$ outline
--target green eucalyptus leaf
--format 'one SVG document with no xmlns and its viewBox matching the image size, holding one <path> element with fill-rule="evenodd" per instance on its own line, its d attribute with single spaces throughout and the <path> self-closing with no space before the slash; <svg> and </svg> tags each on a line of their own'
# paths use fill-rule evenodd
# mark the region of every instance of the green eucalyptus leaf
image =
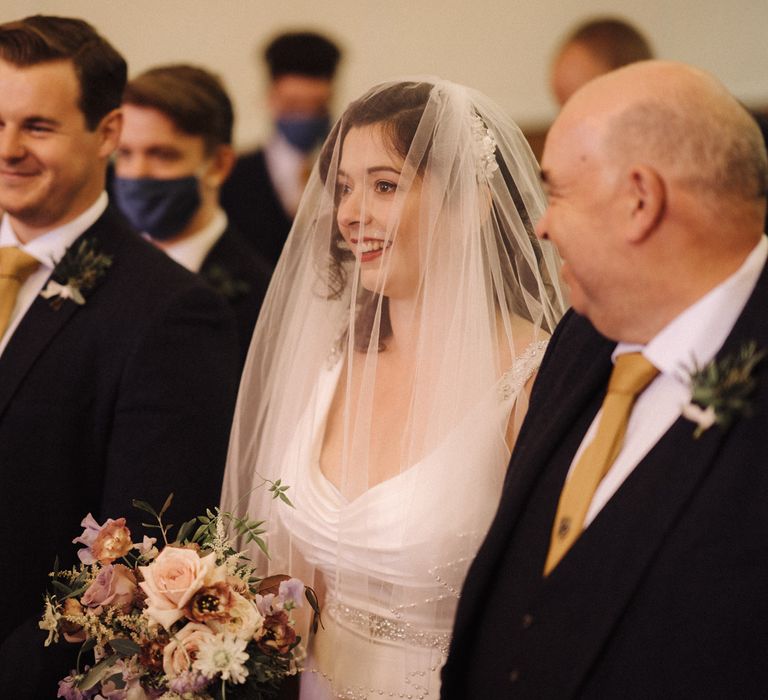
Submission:
<svg viewBox="0 0 768 700">
<path fill-rule="evenodd" d="M 116 638 L 109 640 L 109 644 L 114 651 L 121 656 L 125 657 L 129 657 L 139 653 L 140 651 L 140 646 L 130 639 L 126 638 Z"/>
<path fill-rule="evenodd" d="M 159 516 L 162 517 L 168 509 L 170 506 L 173 500 L 174 495 L 172 491 L 167 498 L 165 502 L 160 511 Z"/>
<path fill-rule="evenodd" d="M 83 679 L 77 685 L 77 689 L 85 691 L 93 688 L 107 678 L 111 673 L 112 668 L 119 658 L 115 655 L 106 658 L 98 663 L 86 673 Z"/>
<path fill-rule="evenodd" d="M 138 509 L 148 513 L 157 519 L 159 516 L 155 510 L 150 504 L 143 500 L 133 499 L 132 502 L 133 506 Z"/>
</svg>

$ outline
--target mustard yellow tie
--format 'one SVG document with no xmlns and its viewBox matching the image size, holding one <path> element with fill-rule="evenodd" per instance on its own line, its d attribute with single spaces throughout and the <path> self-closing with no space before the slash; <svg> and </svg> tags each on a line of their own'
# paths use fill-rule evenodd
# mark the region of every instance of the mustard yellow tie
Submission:
<svg viewBox="0 0 768 700">
<path fill-rule="evenodd" d="M 26 280 L 37 268 L 39 264 L 38 260 L 16 247 L 1 247 L 0 252 L 0 338 L 2 338 L 8 326 L 18 293 L 21 287 Z"/>
<path fill-rule="evenodd" d="M 594 493 L 620 451 L 631 411 L 637 397 L 648 385 L 658 373 L 657 369 L 638 352 L 618 355 L 612 372 L 595 437 L 582 454 L 567 479 L 560 496 L 544 571 L 545 577 L 553 569 L 583 531 L 583 524 Z"/>
</svg>

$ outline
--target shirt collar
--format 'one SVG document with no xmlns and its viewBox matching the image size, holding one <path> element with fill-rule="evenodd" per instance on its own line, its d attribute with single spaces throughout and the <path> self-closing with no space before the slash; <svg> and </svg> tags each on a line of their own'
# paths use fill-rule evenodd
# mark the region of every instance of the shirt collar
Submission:
<svg viewBox="0 0 768 700">
<path fill-rule="evenodd" d="M 197 273 L 202 266 L 203 262 L 210 251 L 223 234 L 228 224 L 227 216 L 222 209 L 218 208 L 211 220 L 206 226 L 193 234 L 177 242 L 164 245 L 163 249 L 166 254 L 179 264 L 191 271 Z M 151 242 L 151 237 L 147 237 Z"/>
<path fill-rule="evenodd" d="M 302 166 L 308 155 L 295 147 L 280 133 L 276 131 L 264 147 L 265 153 L 270 161 L 276 161 L 289 162 L 294 168 L 298 169 Z"/>
<path fill-rule="evenodd" d="M 768 239 L 763 235 L 738 270 L 681 313 L 668 324 L 645 346 L 619 342 L 611 356 L 614 361 L 617 356 L 628 352 L 639 351 L 663 373 L 679 377 L 684 375 L 695 366 L 702 367 L 711 361 L 722 346 L 745 306 L 766 263 L 768 256 Z"/>
<path fill-rule="evenodd" d="M 56 227 L 23 245 L 12 228 L 10 217 L 7 213 L 3 215 L 0 225 L 0 247 L 11 246 L 19 247 L 36 259 L 45 267 L 52 269 L 78 237 L 94 224 L 108 207 L 108 195 L 103 190 L 94 203 L 75 219 L 61 226 Z"/>
</svg>

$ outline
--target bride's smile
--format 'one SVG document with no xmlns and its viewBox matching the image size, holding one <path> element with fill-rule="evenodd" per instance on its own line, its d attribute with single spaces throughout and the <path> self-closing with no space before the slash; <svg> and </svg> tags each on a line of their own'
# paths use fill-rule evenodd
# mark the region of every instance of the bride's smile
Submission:
<svg viewBox="0 0 768 700">
<path fill-rule="evenodd" d="M 344 139 L 336 181 L 337 201 L 337 223 L 343 238 L 340 247 L 353 251 L 360 264 L 361 283 L 366 289 L 394 298 L 409 298 L 415 295 L 420 279 L 418 216 L 422 182 L 419 175 L 407 176 L 404 172 L 405 159 L 387 142 L 387 138 L 380 125 L 353 127 Z"/>
</svg>

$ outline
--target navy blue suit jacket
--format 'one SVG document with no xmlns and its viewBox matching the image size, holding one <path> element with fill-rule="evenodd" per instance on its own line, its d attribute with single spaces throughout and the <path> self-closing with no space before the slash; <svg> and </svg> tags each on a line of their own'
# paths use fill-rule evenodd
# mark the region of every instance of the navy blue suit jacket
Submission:
<svg viewBox="0 0 768 700">
<path fill-rule="evenodd" d="M 135 497 L 160 506 L 171 491 L 176 495 L 168 520 L 177 524 L 217 504 L 240 368 L 234 320 L 223 299 L 200 280 L 129 230 L 120 217 L 108 210 L 83 236 L 94 241 L 99 250 L 112 256 L 112 265 L 89 293 L 82 307 L 68 300 L 57 310 L 39 296 L 21 321 L 0 359 L 0 471 L 3 487 L 0 491 L 0 571 L 0 640 L 0 688 L 2 697 L 56 697 L 49 675 L 36 690 L 13 680 L 33 683 L 43 677 L 47 657 L 37 658 L 45 635 L 35 627 L 56 556 L 65 564 L 73 563 L 76 549 L 71 540 L 81 533 L 80 521 L 89 511 L 99 520 L 126 516 L 133 531 L 145 516 L 131 506 Z M 56 674 L 62 678 L 70 669 L 61 666 Z"/>
<path fill-rule="evenodd" d="M 232 223 L 261 256 L 274 266 L 279 258 L 291 227 L 292 219 L 283 208 L 269 174 L 263 149 L 259 149 L 254 152 L 240 155 L 232 172 L 222 187 L 220 198 L 221 204 Z"/>
<path fill-rule="evenodd" d="M 200 275 L 226 299 L 235 316 L 242 363 L 245 361 L 255 326 L 269 283 L 273 268 L 267 261 L 256 253 L 234 226 L 229 225 L 205 258 L 200 270 Z"/>
<path fill-rule="evenodd" d="M 639 464 L 547 578 L 542 573 L 557 502 L 571 459 L 603 398 L 611 368 L 610 356 L 615 344 L 602 337 L 586 319 L 569 312 L 553 336 L 532 393 L 529 410 L 512 457 L 500 505 L 492 527 L 469 572 L 460 601 L 450 655 L 443 672 L 442 697 L 448 700 L 479 698 L 683 698 L 764 697 L 768 686 L 768 505 L 768 360 L 759 365 L 751 415 L 740 416 L 729 428 L 712 427 L 695 440 L 693 423 L 680 417 Z M 768 349 L 768 273 L 764 269 L 748 302 L 718 356 L 736 353 L 750 340 Z"/>
</svg>

